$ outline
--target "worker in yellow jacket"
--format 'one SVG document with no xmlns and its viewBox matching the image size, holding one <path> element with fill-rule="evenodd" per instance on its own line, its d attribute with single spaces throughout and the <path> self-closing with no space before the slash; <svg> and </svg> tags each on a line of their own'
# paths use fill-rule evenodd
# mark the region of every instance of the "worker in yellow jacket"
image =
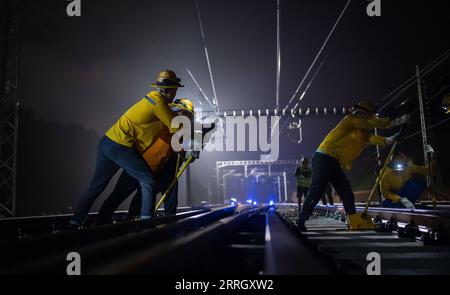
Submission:
<svg viewBox="0 0 450 295">
<path fill-rule="evenodd" d="M 154 193 L 155 179 L 150 169 L 141 155 L 146 148 L 152 144 L 164 124 L 172 134 L 178 130 L 171 127 L 172 119 L 177 115 L 167 106 L 175 98 L 178 88 L 183 86 L 174 72 L 170 70 L 160 72 L 156 82 L 150 85 L 157 89 L 148 93 L 138 102 L 126 111 L 105 134 L 100 141 L 98 146 L 96 166 L 94 176 L 87 190 L 81 198 L 78 203 L 70 223 L 74 226 L 81 225 L 88 213 L 93 203 L 104 190 L 115 173 L 121 168 L 129 175 L 138 181 L 142 192 L 142 202 L 141 219 L 148 219 L 151 215 L 151 201 Z"/>
<path fill-rule="evenodd" d="M 156 194 L 159 193 L 163 194 L 174 179 L 177 173 L 177 166 L 181 165 L 181 162 L 192 155 L 197 159 L 199 152 L 193 151 L 182 152 L 177 154 L 172 148 L 171 143 L 172 135 L 166 125 L 162 127 L 153 143 L 144 151 L 142 155 L 155 178 L 155 183 L 154 193 L 150 205 L 150 216 L 154 217 Z M 128 216 L 133 217 L 138 216 L 142 205 L 142 194 L 139 186 L 139 182 L 124 171 L 123 170 L 112 192 L 105 201 L 101 207 L 96 221 L 97 225 L 105 224 L 120 204 L 130 196 L 133 192 L 137 191 L 131 203 Z M 192 102 L 185 98 L 175 100 L 169 105 L 178 115 L 187 117 L 193 120 L 194 116 L 194 108 Z M 178 199 L 178 186 L 176 183 L 164 202 L 165 214 L 175 214 L 177 209 Z"/>
<path fill-rule="evenodd" d="M 382 177 L 380 184 L 383 199 L 382 206 L 392 208 L 403 208 L 414 209 L 416 205 L 414 205 L 426 188 L 426 184 L 422 181 L 413 179 L 414 176 L 430 176 L 430 171 L 429 167 L 420 166 L 414 165 L 410 159 L 402 153 L 399 153 L 394 156 Z"/>
<path fill-rule="evenodd" d="M 394 120 L 387 118 L 377 118 L 375 107 L 371 102 L 363 101 L 354 106 L 351 110 L 351 114 L 342 119 L 338 124 L 325 138 L 319 146 L 312 159 L 312 179 L 308 195 L 305 200 L 299 215 L 298 226 L 299 230 L 306 230 L 305 223 L 309 218 L 324 192 L 328 183 L 331 183 L 337 193 L 343 201 L 344 208 L 349 217 L 349 221 L 350 229 L 355 229 L 357 224 L 362 228 L 372 228 L 373 226 L 371 221 L 362 218 L 361 214 L 356 213 L 354 201 L 354 195 L 349 182 L 342 168 L 350 170 L 353 162 L 368 144 L 384 146 L 391 144 L 395 141 L 397 135 L 386 138 L 372 134 L 371 130 L 375 128 L 389 128 L 399 126 L 408 121 L 408 116 L 405 115 Z"/>
</svg>

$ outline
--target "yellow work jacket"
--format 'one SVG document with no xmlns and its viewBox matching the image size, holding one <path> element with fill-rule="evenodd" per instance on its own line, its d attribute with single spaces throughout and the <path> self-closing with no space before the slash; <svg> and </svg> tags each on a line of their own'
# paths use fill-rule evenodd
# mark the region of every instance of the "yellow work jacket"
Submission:
<svg viewBox="0 0 450 295">
<path fill-rule="evenodd" d="M 353 115 L 349 115 L 342 119 L 339 123 L 325 138 L 319 146 L 318 151 L 326 154 L 336 159 L 343 168 L 350 170 L 353 162 L 360 154 L 367 144 L 386 146 L 385 138 L 380 136 L 376 136 L 370 133 L 370 130 L 376 128 L 389 128 L 390 121 L 389 118 L 365 117 L 361 117 Z"/>
<path fill-rule="evenodd" d="M 141 153 L 147 149 L 152 144 L 164 125 L 168 128 L 170 133 L 174 133 L 178 130 L 171 127 L 171 121 L 176 115 L 169 107 L 167 102 L 157 91 L 152 91 L 125 112 L 111 128 L 106 132 L 106 136 L 115 142 L 125 146 L 135 148 Z"/>
<path fill-rule="evenodd" d="M 394 202 L 399 202 L 401 198 L 395 192 L 399 191 L 405 184 L 408 181 L 415 175 L 420 175 L 425 176 L 429 175 L 429 168 L 422 166 L 413 165 L 408 167 L 404 170 L 398 172 L 388 167 L 386 169 L 380 182 L 381 192 L 384 198 L 390 200 Z"/>
</svg>

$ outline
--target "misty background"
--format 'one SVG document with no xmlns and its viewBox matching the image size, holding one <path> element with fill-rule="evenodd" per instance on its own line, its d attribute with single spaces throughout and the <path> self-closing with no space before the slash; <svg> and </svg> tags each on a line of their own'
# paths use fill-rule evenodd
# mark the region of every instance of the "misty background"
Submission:
<svg viewBox="0 0 450 295">
<path fill-rule="evenodd" d="M 194 1 L 82 0 L 82 17 L 68 17 L 66 13 L 67 0 L 22 1 L 19 89 L 19 156 L 17 208 L 19 216 L 66 212 L 73 206 L 86 188 L 93 173 L 98 140 L 120 115 L 147 93 L 158 72 L 165 69 L 173 69 L 187 86 L 179 90 L 178 97 L 188 97 L 199 108 L 199 93 L 186 71 L 187 66 L 210 98 L 212 93 Z M 415 73 L 415 65 L 424 66 L 450 48 L 449 39 L 448 1 L 382 1 L 382 16 L 370 18 L 366 13 L 367 1 L 352 1 L 323 53 L 327 57 L 322 68 L 301 103 L 301 107 L 352 105 L 365 98 L 376 102 Z M 222 110 L 260 109 L 275 108 L 276 65 L 276 0 L 198 0 L 207 42 L 219 105 Z M 280 103 L 283 107 L 291 97 L 347 1 L 343 0 L 281 0 L 281 77 Z M 189 182 L 193 204 L 198 204 L 216 191 L 214 178 L 216 161 L 260 159 L 259 152 L 202 152 L 200 159 L 191 166 Z M 296 144 L 298 131 L 282 134 L 280 145 L 280 159 L 298 159 L 301 154 L 311 156 L 323 138 L 342 116 L 311 116 L 303 119 L 303 143 Z M 366 189 L 371 185 L 375 168 L 373 157 L 362 160 L 374 152 L 372 147 L 361 158 L 350 174 L 354 189 Z M 448 122 L 433 129 L 435 149 L 441 150 L 441 169 L 447 184 L 450 161 L 444 151 L 448 150 Z M 403 147 L 418 163 L 422 162 L 420 135 L 409 139 Z M 443 94 L 438 94 L 429 108 L 434 120 L 441 119 L 440 104 Z M 439 87 L 448 87 L 448 70 L 443 70 L 430 83 L 438 79 Z M 410 108 L 416 107 L 417 89 L 413 86 L 408 95 Z M 180 184 L 180 205 L 184 205 L 186 178 Z M 404 110 L 389 108 L 383 114 L 399 114 Z M 293 171 L 289 176 L 289 187 L 295 191 Z M 93 210 L 99 209 L 103 196 L 94 205 Z M 418 130 L 417 126 L 411 126 L 410 133 Z"/>
</svg>

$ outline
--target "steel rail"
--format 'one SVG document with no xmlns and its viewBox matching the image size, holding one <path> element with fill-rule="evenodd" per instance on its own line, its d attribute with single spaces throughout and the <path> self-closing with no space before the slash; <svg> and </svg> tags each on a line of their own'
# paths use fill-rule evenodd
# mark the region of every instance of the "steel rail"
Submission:
<svg viewBox="0 0 450 295">
<path fill-rule="evenodd" d="M 70 251 L 75 251 L 83 257 L 83 264 L 85 269 L 91 268 L 99 264 L 103 264 L 107 260 L 112 260 L 124 254 L 128 254 L 143 248 L 160 243 L 165 240 L 174 238 L 182 234 L 198 229 L 211 223 L 233 214 L 236 206 L 225 206 L 227 207 L 215 208 L 210 211 L 188 217 L 170 224 L 161 224 L 155 227 L 147 228 L 134 232 L 128 232 L 116 237 L 91 241 L 91 243 L 80 247 L 73 247 Z M 49 255 L 33 258 L 21 264 L 12 265 L 1 269 L 0 273 L 13 274 L 59 273 L 64 274 L 66 270 L 67 260 L 66 262 L 67 249 L 61 251 L 57 251 Z"/>
<path fill-rule="evenodd" d="M 111 260 L 108 264 L 88 270 L 88 274 L 105 274 L 156 273 L 169 273 L 173 270 L 171 265 L 181 262 L 177 258 L 183 257 L 182 264 L 190 264 L 195 263 L 196 255 L 192 255 L 192 249 L 196 249 L 196 252 L 211 251 L 209 245 L 213 244 L 221 239 L 251 217 L 269 208 L 267 207 L 261 207 L 248 210 L 241 213 L 226 217 L 206 225 L 179 237 L 157 244 L 152 247 L 147 247 L 135 252 L 115 260 Z"/>
</svg>

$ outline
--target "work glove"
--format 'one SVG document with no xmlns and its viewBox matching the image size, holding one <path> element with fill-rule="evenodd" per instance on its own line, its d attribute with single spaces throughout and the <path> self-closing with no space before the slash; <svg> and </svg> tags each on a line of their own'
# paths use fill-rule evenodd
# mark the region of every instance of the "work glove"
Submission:
<svg viewBox="0 0 450 295">
<path fill-rule="evenodd" d="M 200 151 L 196 151 L 190 150 L 192 151 L 187 151 L 185 155 L 186 159 L 190 159 L 188 158 L 193 157 L 193 161 L 191 162 L 193 162 L 197 159 L 199 159 Z"/>
<path fill-rule="evenodd" d="M 202 126 L 202 138 L 204 138 L 204 137 L 207 133 L 211 131 L 216 127 L 216 122 L 219 120 L 216 120 L 216 121 L 210 124 L 210 127 L 206 127 Z"/>
<path fill-rule="evenodd" d="M 399 140 L 401 135 L 399 134 L 401 133 L 397 133 L 389 137 L 385 138 L 386 145 L 390 146 L 391 145 L 397 140 Z"/>
<path fill-rule="evenodd" d="M 433 154 L 434 152 L 434 150 L 432 146 L 428 144 L 425 146 L 425 153 L 429 154 Z"/>
<path fill-rule="evenodd" d="M 390 127 L 396 127 L 401 126 L 410 122 L 411 118 L 411 116 L 407 114 L 406 114 L 402 116 L 397 118 L 390 121 Z"/>
<path fill-rule="evenodd" d="M 410 209 L 415 209 L 415 207 L 413 203 L 406 198 L 401 198 L 400 201 L 403 205 L 405 208 Z"/>
</svg>

